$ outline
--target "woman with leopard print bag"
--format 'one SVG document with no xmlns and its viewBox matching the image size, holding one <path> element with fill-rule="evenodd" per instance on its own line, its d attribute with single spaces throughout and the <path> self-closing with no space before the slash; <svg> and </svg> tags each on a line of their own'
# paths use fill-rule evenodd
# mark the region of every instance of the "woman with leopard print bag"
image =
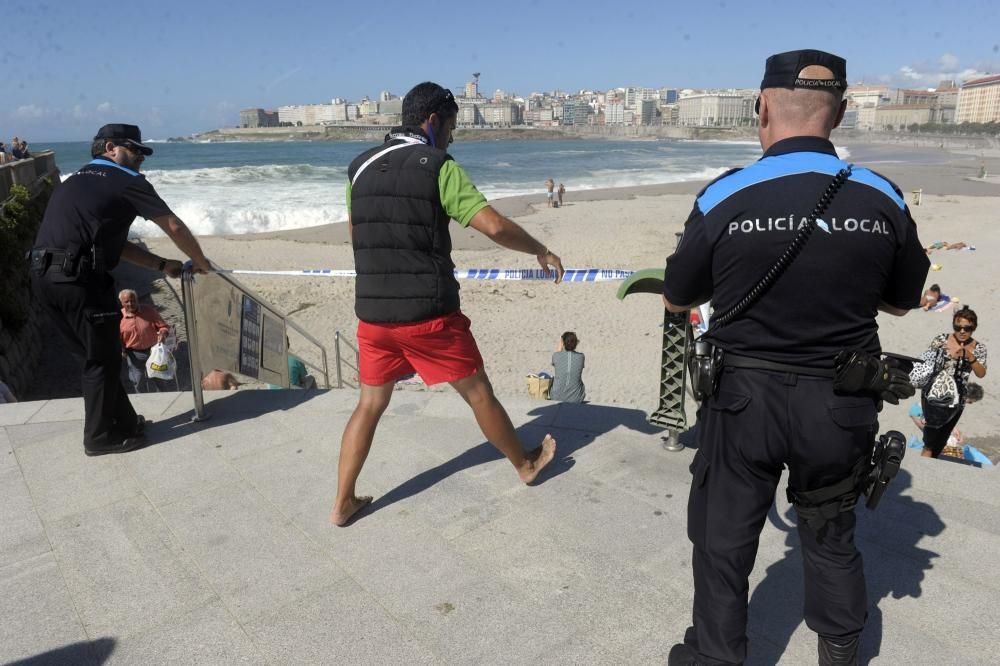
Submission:
<svg viewBox="0 0 1000 666">
<path fill-rule="evenodd" d="M 967 386 L 970 372 L 981 378 L 986 374 L 987 352 L 985 344 L 973 339 L 972 334 L 977 328 L 978 321 L 976 313 L 966 305 L 953 314 L 953 334 L 944 333 L 935 337 L 910 374 L 910 380 L 914 387 L 922 389 L 921 400 L 925 423 L 923 456 L 935 458 L 939 456 L 963 412 Z"/>
</svg>

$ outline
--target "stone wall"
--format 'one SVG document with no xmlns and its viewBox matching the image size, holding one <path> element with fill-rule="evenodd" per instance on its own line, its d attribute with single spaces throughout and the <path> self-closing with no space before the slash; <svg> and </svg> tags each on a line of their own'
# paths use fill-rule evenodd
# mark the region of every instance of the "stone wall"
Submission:
<svg viewBox="0 0 1000 666">
<path fill-rule="evenodd" d="M 6 328 L 0 321 L 0 380 L 6 384 L 20 401 L 27 394 L 36 368 L 40 360 L 44 343 L 43 315 L 36 304 L 26 324 L 16 331 Z"/>
<path fill-rule="evenodd" d="M 32 299 L 28 319 L 17 328 L 0 320 L 0 378 L 20 400 L 27 393 L 43 350 L 44 341 L 43 316 L 38 305 Z M 54 186 L 58 185 L 60 179 L 54 153 L 48 150 L 30 159 L 0 165 L 0 202 L 7 200 L 12 185 L 22 185 L 29 189 L 34 202 L 40 197 L 48 197 L 52 189 L 45 187 L 46 179 Z M 30 241 L 26 241 L 25 246 L 18 256 L 30 249 Z M 27 262 L 24 267 L 27 271 Z"/>
</svg>

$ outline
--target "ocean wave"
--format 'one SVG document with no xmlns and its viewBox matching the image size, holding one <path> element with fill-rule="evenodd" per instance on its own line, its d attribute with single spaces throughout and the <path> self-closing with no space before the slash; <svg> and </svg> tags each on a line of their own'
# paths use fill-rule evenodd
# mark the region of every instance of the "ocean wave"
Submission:
<svg viewBox="0 0 1000 666">
<path fill-rule="evenodd" d="M 573 188 L 582 190 L 640 186 L 692 181 L 711 180 L 727 171 L 727 167 L 707 167 L 700 170 L 674 173 L 663 171 L 641 171 L 624 173 L 619 170 L 599 170 L 591 172 L 591 178 L 582 183 L 575 184 Z"/>
<path fill-rule="evenodd" d="M 841 146 L 835 146 L 835 148 L 837 155 L 840 159 L 845 160 L 850 157 L 851 154 L 848 148 Z"/>
<path fill-rule="evenodd" d="M 346 221 L 347 217 L 346 205 L 304 206 L 293 208 L 265 208 L 197 203 L 193 202 L 173 206 L 174 212 L 196 236 L 209 235 L 234 235 L 304 228 Z M 164 237 L 162 230 L 154 224 L 138 218 L 130 229 L 130 237 Z"/>
<path fill-rule="evenodd" d="M 677 139 L 678 142 L 689 143 L 697 143 L 720 144 L 735 145 L 760 146 L 760 142 L 757 140 L 746 140 L 742 139 L 738 140 L 714 139 Z"/>
<path fill-rule="evenodd" d="M 729 169 L 725 167 L 708 167 L 700 170 L 672 173 L 667 171 L 606 169 L 591 171 L 585 179 L 566 179 L 565 184 L 567 190 L 576 191 L 664 184 L 679 182 L 712 180 Z M 495 182 L 479 187 L 480 191 L 489 199 L 529 195 L 541 195 L 543 188 L 522 183 Z"/>
<path fill-rule="evenodd" d="M 314 166 L 309 164 L 273 165 L 250 165 L 174 170 L 151 170 L 145 171 L 148 180 L 155 185 L 187 185 L 192 184 L 205 185 L 259 183 L 269 181 L 336 180 L 344 180 L 347 171 L 345 167 L 329 166 Z"/>
</svg>

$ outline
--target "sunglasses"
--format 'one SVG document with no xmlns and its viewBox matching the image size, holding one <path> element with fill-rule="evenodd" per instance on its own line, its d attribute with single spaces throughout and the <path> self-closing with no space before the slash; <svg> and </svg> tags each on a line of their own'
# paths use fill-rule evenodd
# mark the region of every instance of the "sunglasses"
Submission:
<svg viewBox="0 0 1000 666">
<path fill-rule="evenodd" d="M 141 149 L 131 144 L 127 143 L 118 143 L 117 146 L 122 147 L 134 154 L 140 154 L 142 153 Z"/>
<path fill-rule="evenodd" d="M 976 326 L 972 325 L 967 326 L 959 325 L 953 325 L 953 330 L 956 332 L 972 332 L 976 330 Z"/>
<path fill-rule="evenodd" d="M 760 95 L 758 95 L 755 100 L 754 109 L 754 113 L 755 115 L 759 115 L 760 109 Z"/>
</svg>

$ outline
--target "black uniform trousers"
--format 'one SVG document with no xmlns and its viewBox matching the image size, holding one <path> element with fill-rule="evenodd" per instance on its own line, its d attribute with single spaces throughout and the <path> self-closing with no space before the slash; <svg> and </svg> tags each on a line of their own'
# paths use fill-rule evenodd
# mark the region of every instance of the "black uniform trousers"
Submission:
<svg viewBox="0 0 1000 666">
<path fill-rule="evenodd" d="M 693 544 L 694 603 L 693 622 L 684 639 L 699 655 L 700 664 L 742 664 L 747 654 L 748 578 L 754 566 L 761 532 L 784 466 L 789 468 L 789 486 L 802 492 L 829 486 L 850 476 L 858 460 L 871 454 L 877 427 L 877 411 L 873 398 L 834 395 L 830 379 L 756 369 L 724 368 L 716 394 L 699 409 L 700 444 L 691 467 L 693 476 L 688 509 L 688 535 Z M 809 628 L 826 637 L 853 637 L 862 631 L 866 617 L 867 597 L 861 556 L 854 544 L 855 514 L 847 511 L 825 525 L 821 539 L 800 520 L 798 529 L 803 553 L 805 593 L 804 617 Z"/>
<path fill-rule="evenodd" d="M 32 274 L 33 293 L 50 315 L 51 321 L 68 342 L 73 355 L 83 363 L 82 388 L 85 409 L 84 432 L 84 444 L 86 448 L 102 448 L 120 442 L 122 438 L 133 433 L 137 427 L 137 415 L 129 401 L 127 391 L 121 381 L 121 347 L 119 330 L 120 308 L 114 289 L 113 279 L 107 274 L 89 274 L 75 282 L 58 282 L 53 280 L 53 268 L 45 275 Z"/>
</svg>

